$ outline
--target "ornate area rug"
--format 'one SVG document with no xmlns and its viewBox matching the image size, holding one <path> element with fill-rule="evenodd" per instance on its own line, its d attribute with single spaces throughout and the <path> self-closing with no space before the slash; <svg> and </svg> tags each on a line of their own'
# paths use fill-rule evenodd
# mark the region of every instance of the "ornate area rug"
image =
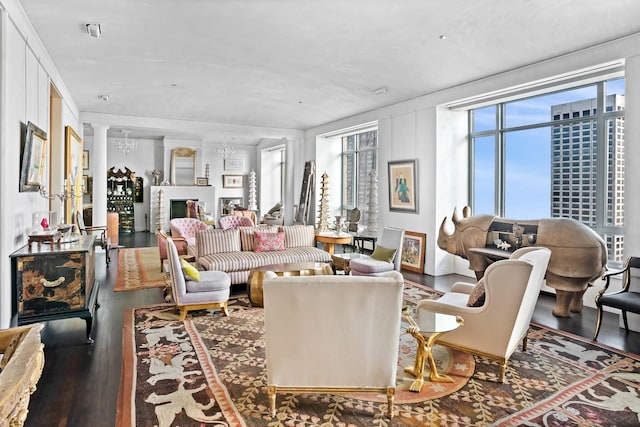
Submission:
<svg viewBox="0 0 640 427">
<path fill-rule="evenodd" d="M 414 426 L 437 425 L 481 426 L 490 425 L 637 425 L 640 420 L 640 359 L 635 355 L 624 354 L 577 337 L 539 326 L 532 326 L 528 352 L 515 351 L 508 366 L 506 384 L 496 383 L 500 367 L 493 361 L 456 352 L 437 346 L 435 356 L 439 369 L 456 379 L 452 388 L 427 382 L 420 394 L 399 390 L 396 399 L 396 416 L 391 420 L 387 419 L 385 396 L 365 395 L 279 394 L 277 398 L 277 416 L 271 417 L 268 412 L 262 309 L 250 307 L 246 298 L 239 298 L 230 305 L 231 317 L 205 311 L 180 323 L 172 305 L 162 305 L 134 308 L 127 313 L 123 338 L 123 362 L 117 426 Z M 415 341 L 407 333 L 401 336 L 398 388 L 406 390 L 411 380 L 401 368 L 412 364 L 415 356 Z M 423 298 L 438 297 L 427 288 L 407 282 L 405 288 L 405 301 L 410 305 Z"/>
<path fill-rule="evenodd" d="M 125 291 L 156 287 L 164 287 L 166 283 L 165 280 L 165 273 L 161 271 L 160 264 L 160 255 L 157 247 L 142 247 L 140 248 L 126 248 L 118 250 L 118 275 L 116 283 L 114 287 L 114 291 Z"/>
</svg>

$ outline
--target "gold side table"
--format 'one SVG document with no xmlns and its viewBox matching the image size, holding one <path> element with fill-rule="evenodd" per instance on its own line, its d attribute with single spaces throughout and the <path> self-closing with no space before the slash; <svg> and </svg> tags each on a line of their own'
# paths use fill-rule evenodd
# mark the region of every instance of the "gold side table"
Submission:
<svg viewBox="0 0 640 427">
<path fill-rule="evenodd" d="M 335 234 L 337 233 L 320 233 L 315 236 L 316 243 L 317 242 L 323 243 L 324 249 L 328 253 L 333 255 L 335 251 L 334 248 L 336 244 L 350 245 L 352 241 L 352 235 L 347 233 Z"/>
<path fill-rule="evenodd" d="M 428 362 L 430 370 L 429 379 L 432 382 L 450 382 L 454 381 L 448 375 L 440 375 L 437 370 L 432 350 L 438 338 L 443 334 L 454 330 L 463 325 L 464 321 L 460 316 L 456 316 L 445 314 L 426 311 L 422 311 L 419 318 L 420 324 L 416 323 L 409 313 L 405 310 L 404 314 L 410 326 L 407 330 L 417 341 L 416 360 L 414 366 L 404 368 L 405 371 L 416 377 L 410 387 L 410 391 L 415 392 L 420 392 L 424 382 L 424 372 L 425 362 Z"/>
</svg>

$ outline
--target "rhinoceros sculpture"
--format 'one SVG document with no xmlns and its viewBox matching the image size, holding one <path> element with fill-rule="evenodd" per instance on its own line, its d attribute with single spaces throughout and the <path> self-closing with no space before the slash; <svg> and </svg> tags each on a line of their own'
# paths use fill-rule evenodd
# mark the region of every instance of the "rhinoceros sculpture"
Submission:
<svg viewBox="0 0 640 427">
<path fill-rule="evenodd" d="M 526 235 L 530 235 L 536 246 L 548 247 L 552 252 L 546 275 L 546 284 L 556 290 L 556 304 L 552 312 L 557 317 L 570 317 L 570 312 L 579 312 L 583 309 L 582 298 L 588 286 L 596 279 L 602 276 L 606 270 L 607 256 L 606 245 L 602 238 L 589 227 L 575 220 L 566 218 L 550 218 L 534 220 L 516 221 L 485 214 L 471 216 L 469 206 L 463 208 L 463 218 L 459 218 L 455 208 L 451 219 L 456 229 L 450 235 L 445 229 L 448 217 L 445 217 L 440 227 L 437 243 L 441 249 L 469 260 L 469 268 L 474 271 L 478 279 L 483 276 L 485 270 L 493 260 L 482 255 L 471 252 L 471 248 L 480 248 L 493 245 L 492 237 L 502 232 L 510 231 L 514 224 Z"/>
</svg>

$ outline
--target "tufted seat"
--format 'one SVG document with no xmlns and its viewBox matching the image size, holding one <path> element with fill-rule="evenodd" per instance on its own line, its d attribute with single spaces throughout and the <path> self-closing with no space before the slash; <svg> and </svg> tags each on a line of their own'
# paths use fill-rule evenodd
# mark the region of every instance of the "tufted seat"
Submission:
<svg viewBox="0 0 640 427">
<path fill-rule="evenodd" d="M 209 229 L 209 226 L 203 222 L 195 218 L 174 218 L 170 220 L 170 225 L 171 235 L 174 236 L 183 237 L 187 242 L 189 246 L 195 246 L 196 242 L 195 236 L 198 231 Z"/>
<path fill-rule="evenodd" d="M 229 216 L 224 216 L 220 218 L 219 223 L 219 227 L 223 230 L 236 228 L 241 227 L 254 227 L 254 222 L 249 217 L 236 215 L 227 215 Z"/>
</svg>

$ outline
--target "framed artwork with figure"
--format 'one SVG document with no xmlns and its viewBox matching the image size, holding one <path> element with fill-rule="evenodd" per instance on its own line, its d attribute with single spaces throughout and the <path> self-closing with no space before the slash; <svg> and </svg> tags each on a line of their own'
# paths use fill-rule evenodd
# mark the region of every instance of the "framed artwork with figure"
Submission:
<svg viewBox="0 0 640 427">
<path fill-rule="evenodd" d="M 392 161 L 388 162 L 389 208 L 392 211 L 414 213 L 418 213 L 417 186 L 417 160 L 412 160 Z"/>
<path fill-rule="evenodd" d="M 43 182 L 43 178 L 45 166 L 47 141 L 47 134 L 41 129 L 31 122 L 27 122 L 26 128 L 21 167 L 20 188 L 20 192 L 35 191 L 39 191 Z"/>
<path fill-rule="evenodd" d="M 407 270 L 419 273 L 423 273 L 425 256 L 426 238 L 426 234 L 417 232 L 405 231 L 405 232 L 401 248 L 401 268 Z"/>
</svg>

